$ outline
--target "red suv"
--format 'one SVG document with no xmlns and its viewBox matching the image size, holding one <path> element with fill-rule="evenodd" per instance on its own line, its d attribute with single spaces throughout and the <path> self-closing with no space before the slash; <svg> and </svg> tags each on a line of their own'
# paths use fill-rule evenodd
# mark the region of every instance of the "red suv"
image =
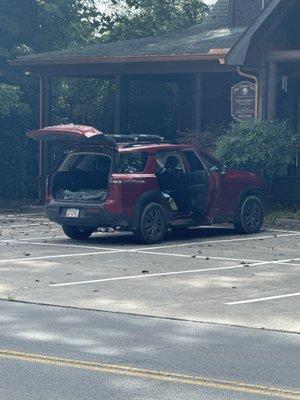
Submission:
<svg viewBox="0 0 300 400">
<path fill-rule="evenodd" d="M 254 233 L 259 231 L 263 223 L 265 190 L 263 181 L 254 173 L 241 171 L 224 170 L 221 163 L 195 145 L 166 143 L 163 139 L 157 136 L 143 135 L 130 136 L 106 135 L 91 127 L 70 124 L 45 128 L 28 133 L 29 137 L 39 140 L 62 140 L 71 142 L 69 148 L 62 160 L 49 177 L 47 192 L 47 212 L 50 220 L 60 224 L 68 237 L 79 240 L 86 239 L 100 227 L 108 227 L 132 231 L 138 240 L 149 244 L 161 242 L 165 237 L 169 229 L 175 230 L 215 223 L 232 223 L 239 233 Z"/>
</svg>

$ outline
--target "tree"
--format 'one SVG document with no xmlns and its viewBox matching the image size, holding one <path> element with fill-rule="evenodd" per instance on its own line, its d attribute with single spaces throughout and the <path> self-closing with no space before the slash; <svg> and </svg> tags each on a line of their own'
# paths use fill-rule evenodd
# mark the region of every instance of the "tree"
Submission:
<svg viewBox="0 0 300 400">
<path fill-rule="evenodd" d="M 165 1 L 157 0 L 110 0 L 113 7 L 110 12 L 102 13 L 101 23 L 102 33 L 106 33 L 105 39 L 108 40 L 135 38 L 157 35 L 170 31 L 178 30 L 201 22 L 209 9 L 209 6 L 198 0 L 169 0 Z"/>
<path fill-rule="evenodd" d="M 93 0 L 0 0 L 0 144 L 1 176 L 6 178 L 1 179 L 0 188 L 0 197 L 33 196 L 33 188 L 36 184 L 36 150 L 34 144 L 25 140 L 25 131 L 38 125 L 38 83 L 35 77 L 27 76 L 8 66 L 7 60 L 19 56 L 33 52 L 41 52 L 61 49 L 66 47 L 86 44 L 93 38 L 99 24 L 98 11 Z"/>
</svg>

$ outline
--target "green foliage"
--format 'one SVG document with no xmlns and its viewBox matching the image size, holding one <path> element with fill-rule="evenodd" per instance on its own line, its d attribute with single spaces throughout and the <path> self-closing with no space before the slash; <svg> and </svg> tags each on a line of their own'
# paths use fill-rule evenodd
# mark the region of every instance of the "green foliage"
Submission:
<svg viewBox="0 0 300 400">
<path fill-rule="evenodd" d="M 32 150 L 32 145 L 28 145 L 23 129 L 27 129 L 28 123 L 29 108 L 22 100 L 22 94 L 19 88 L 9 85 L 0 83 L 0 169 L 1 173 L 0 188 L 0 198 L 15 197 L 23 196 L 27 193 L 34 194 L 34 192 L 31 175 L 32 171 L 30 167 L 30 162 L 33 157 Z"/>
<path fill-rule="evenodd" d="M 82 44 L 89 41 L 94 31 L 98 27 L 99 23 L 97 20 L 98 15 L 94 0 L 0 0 L 0 7 L 1 11 L 0 20 L 0 47 L 12 51 L 20 46 L 25 45 L 32 51 L 39 52 L 60 49 L 74 43 L 75 45 Z"/>
<path fill-rule="evenodd" d="M 26 115 L 29 110 L 27 106 L 22 102 L 21 97 L 22 94 L 20 88 L 18 87 L 2 83 L 0 83 L 0 120 L 10 116 L 15 116 L 16 113 Z"/>
<path fill-rule="evenodd" d="M 135 38 L 161 34 L 170 31 L 178 30 L 196 23 L 200 23 L 209 9 L 207 5 L 198 0 L 170 0 L 166 1 L 156 0 L 111 0 L 114 12 L 103 13 L 102 18 L 102 32 L 106 32 L 108 41 L 123 38 Z"/>
<path fill-rule="evenodd" d="M 53 107 L 52 105 L 53 124 L 70 123 L 82 124 L 95 126 L 106 132 L 113 132 L 113 118 L 114 96 L 114 82 L 108 80 L 106 81 L 94 78 L 84 78 L 58 78 L 53 81 Z"/>
<path fill-rule="evenodd" d="M 144 82 L 134 81 L 130 83 L 128 101 L 129 118 L 127 118 L 127 126 L 125 127 L 125 133 L 150 134 L 157 134 L 169 139 L 174 137 L 174 133 L 177 127 L 177 122 L 176 118 L 178 114 L 177 89 L 177 85 L 173 83 L 162 82 L 162 81 L 149 80 Z"/>
<path fill-rule="evenodd" d="M 276 204 L 270 211 L 266 217 L 266 221 L 269 223 L 274 223 L 279 219 L 288 219 L 300 221 L 300 213 L 299 206 L 292 207 L 290 206 L 286 206 L 278 204 Z"/>
<path fill-rule="evenodd" d="M 7 60 L 33 52 L 38 52 L 56 50 L 70 46 L 82 45 L 90 41 L 99 25 L 98 12 L 93 0 L 0 0 L 0 139 L 0 169 L 1 173 L 0 190 L 0 198 L 32 197 L 37 195 L 37 152 L 36 145 L 25 138 L 25 131 L 38 127 L 38 79 L 33 76 L 26 76 L 21 72 L 8 66 Z"/>
<path fill-rule="evenodd" d="M 203 132 L 199 132 L 191 130 L 184 132 L 178 132 L 176 141 L 179 143 L 190 143 L 195 144 L 199 146 L 204 150 L 209 152 L 213 154 L 216 152 L 217 141 L 226 133 L 226 130 L 222 124 L 216 124 L 211 126 L 207 127 L 207 130 Z"/>
<path fill-rule="evenodd" d="M 294 151 L 291 145 L 295 142 L 295 137 L 289 128 L 287 122 L 281 122 L 277 121 L 273 122 L 262 121 L 253 119 L 254 120 L 245 120 L 232 124 L 228 133 L 217 141 L 217 156 L 230 168 L 248 170 L 258 173 L 267 178 L 273 178 L 277 176 L 283 176 L 287 174 L 289 166 L 293 159 Z"/>
</svg>

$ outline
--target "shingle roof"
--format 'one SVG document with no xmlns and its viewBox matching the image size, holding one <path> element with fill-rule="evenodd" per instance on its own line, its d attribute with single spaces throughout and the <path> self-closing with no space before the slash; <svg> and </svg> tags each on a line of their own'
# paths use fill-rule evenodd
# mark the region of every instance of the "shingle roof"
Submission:
<svg viewBox="0 0 300 400">
<path fill-rule="evenodd" d="M 171 56 L 187 56 L 221 54 L 227 53 L 235 44 L 240 38 L 245 31 L 247 27 L 228 27 L 228 6 L 229 0 L 217 0 L 217 2 L 203 23 L 177 32 L 172 32 L 159 36 L 115 42 L 101 44 L 79 48 L 30 55 L 22 57 L 12 62 L 12 64 L 33 64 L 41 62 L 54 62 L 55 60 L 70 61 L 76 59 L 87 59 L 97 58 L 97 61 L 123 58 Z M 250 0 L 236 0 L 240 2 L 248 1 Z"/>
<path fill-rule="evenodd" d="M 279 18 L 283 15 L 296 4 L 297 4 L 299 0 L 267 0 L 266 3 L 265 8 L 253 22 L 241 37 L 236 43 L 228 54 L 226 58 L 226 63 L 229 65 L 242 65 L 247 64 L 247 56 L 250 46 L 253 40 L 253 45 L 256 45 L 257 41 L 253 39 L 259 30 L 263 29 L 264 25 L 268 23 L 274 23 L 278 24 Z M 251 65 L 255 65 L 255 60 L 251 60 Z"/>
<path fill-rule="evenodd" d="M 262 10 L 262 0 L 238 0 L 236 1 L 235 2 L 235 12 L 234 10 L 235 18 L 235 26 L 242 26 L 246 25 L 248 26 L 254 22 L 254 21 Z"/>
<path fill-rule="evenodd" d="M 108 57 L 106 58 L 117 57 L 157 56 L 161 55 L 206 54 L 214 49 L 230 49 L 237 41 L 245 30 L 244 28 L 231 28 L 225 27 L 208 31 L 204 31 L 197 26 L 189 29 L 183 32 L 172 33 L 161 36 L 116 42 L 73 49 L 31 55 L 21 58 L 31 60 L 65 58 Z"/>
</svg>

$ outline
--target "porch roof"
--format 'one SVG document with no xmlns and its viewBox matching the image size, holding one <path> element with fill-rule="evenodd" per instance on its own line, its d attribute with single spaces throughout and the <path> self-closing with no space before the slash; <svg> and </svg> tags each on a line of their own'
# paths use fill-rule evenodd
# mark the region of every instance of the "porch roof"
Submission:
<svg viewBox="0 0 300 400">
<path fill-rule="evenodd" d="M 200 27 L 196 26 L 184 31 L 171 33 L 161 36 L 115 42 L 73 49 L 36 54 L 19 58 L 10 62 L 13 65 L 27 65 L 71 63 L 77 62 L 84 63 L 98 62 L 139 61 L 143 61 L 143 59 L 159 60 L 164 57 L 172 59 L 197 59 L 197 56 L 205 56 L 204 59 L 217 58 L 225 55 L 238 40 L 246 28 L 230 28 L 226 27 L 205 31 Z"/>
<path fill-rule="evenodd" d="M 264 29 L 275 23 L 278 23 L 282 17 L 288 13 L 288 12 L 298 0 L 270 0 L 266 7 L 258 17 L 241 36 L 239 40 L 235 44 L 229 52 L 226 58 L 227 65 L 242 65 L 247 64 L 246 60 L 251 44 L 256 42 L 262 36 L 261 33 Z"/>
<path fill-rule="evenodd" d="M 228 0 L 218 0 L 214 7 L 202 23 L 180 31 L 167 33 L 163 35 L 115 42 L 98 44 L 96 45 L 37 54 L 31 54 L 9 61 L 11 65 L 27 66 L 36 65 L 46 65 L 96 63 L 119 62 L 159 61 L 178 60 L 202 60 L 217 59 L 226 55 L 229 51 L 238 41 L 246 30 L 246 27 L 229 27 L 228 18 Z"/>
</svg>

